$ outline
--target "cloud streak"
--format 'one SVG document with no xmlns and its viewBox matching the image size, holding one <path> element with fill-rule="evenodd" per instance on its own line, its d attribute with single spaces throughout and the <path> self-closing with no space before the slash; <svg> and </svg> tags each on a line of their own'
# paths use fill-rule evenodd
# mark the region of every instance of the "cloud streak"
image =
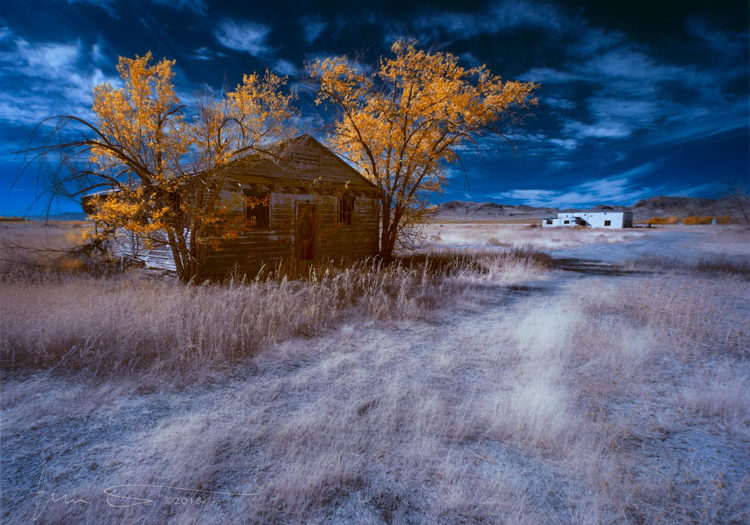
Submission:
<svg viewBox="0 0 750 525">
<path fill-rule="evenodd" d="M 517 189 L 488 195 L 492 199 L 518 201 L 531 206 L 566 208 L 570 207 L 589 206 L 608 203 L 629 205 L 641 199 L 654 194 L 655 188 L 639 184 L 638 179 L 654 171 L 658 166 L 658 162 L 649 162 L 616 175 L 603 178 L 590 180 L 577 184 L 566 190 L 526 189 Z"/>
<path fill-rule="evenodd" d="M 689 45 L 699 45 L 701 40 L 709 43 L 716 58 L 714 63 L 686 63 L 683 55 L 679 63 L 656 57 L 648 46 L 634 43 L 622 32 L 594 26 L 581 16 L 575 16 L 557 8 L 555 30 L 548 33 L 548 45 L 560 45 L 564 37 L 575 34 L 575 45 L 559 46 L 565 58 L 553 66 L 545 65 L 529 69 L 520 78 L 542 83 L 541 103 L 545 103 L 545 91 L 555 93 L 548 105 L 558 124 L 560 139 L 550 144 L 572 152 L 570 139 L 580 146 L 629 139 L 638 133 L 645 135 L 645 142 L 652 145 L 669 143 L 681 140 L 694 140 L 747 127 L 748 102 L 744 97 L 740 100 L 729 91 L 730 82 L 747 77 L 747 63 L 727 61 L 727 57 L 738 57 L 738 41 L 747 43 L 747 36 L 709 30 L 703 20 L 691 20 L 688 27 L 696 37 Z M 585 111 L 571 115 L 570 98 L 578 98 Z M 542 9 L 541 4 L 531 3 L 526 9 Z M 590 93 L 581 99 L 579 93 L 583 91 Z M 524 20 L 533 21 L 535 17 L 527 15 Z M 731 117 L 732 112 L 745 118 Z"/>
<path fill-rule="evenodd" d="M 42 119 L 58 114 L 74 114 L 85 118 L 91 115 L 91 90 L 94 85 L 105 82 L 117 85 L 120 78 L 109 76 L 94 64 L 101 51 L 94 46 L 89 50 L 79 41 L 69 42 L 35 42 L 13 35 L 4 39 L 0 52 L 0 83 L 15 87 L 11 90 L 5 89 L 0 104 L 0 122 L 15 126 L 30 126 L 39 123 Z"/>
<path fill-rule="evenodd" d="M 192 12 L 202 16 L 206 15 L 207 11 L 207 6 L 203 0 L 150 0 L 152 3 L 177 10 L 183 10 Z"/>
<path fill-rule="evenodd" d="M 306 43 L 309 45 L 315 42 L 323 33 L 329 25 L 320 15 L 309 15 L 301 18 L 297 23 L 303 28 L 303 37 Z"/>
<path fill-rule="evenodd" d="M 267 38 L 271 31 L 270 27 L 250 21 L 235 22 L 237 21 L 227 19 L 220 23 L 214 34 L 218 42 L 225 47 L 233 50 L 246 53 L 256 57 L 260 57 L 271 53 L 272 49 L 267 42 Z"/>
<path fill-rule="evenodd" d="M 503 0 L 491 4 L 484 12 L 472 13 L 467 13 L 455 11 L 438 11 L 426 14 L 416 19 L 413 26 L 420 31 L 440 31 L 453 38 L 465 38 L 483 34 L 496 34 L 503 31 L 520 28 L 542 28 L 548 31 L 557 32 L 570 23 L 568 17 L 558 6 L 549 3 L 529 2 L 514 0 Z"/>
</svg>

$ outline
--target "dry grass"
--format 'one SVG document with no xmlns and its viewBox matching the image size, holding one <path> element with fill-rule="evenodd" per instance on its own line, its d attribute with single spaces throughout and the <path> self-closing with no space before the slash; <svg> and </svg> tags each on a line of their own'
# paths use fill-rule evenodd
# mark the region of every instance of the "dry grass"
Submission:
<svg viewBox="0 0 750 525">
<path fill-rule="evenodd" d="M 268 324 L 277 332 L 254 357 L 213 382 L 176 390 L 156 388 L 133 390 L 134 378 L 89 382 L 77 376 L 48 374 L 7 378 L 3 390 L 3 522 L 31 521 L 40 473 L 48 466 L 44 491 L 88 500 L 90 505 L 49 502 L 37 522 L 122 523 L 747 523 L 750 517 L 750 384 L 749 283 L 742 275 L 704 273 L 690 267 L 644 277 L 551 275 L 540 259 L 495 253 L 469 256 L 443 253 L 407 259 L 397 268 L 362 268 L 353 276 L 340 269 L 298 283 L 265 281 L 227 286 L 185 286 L 128 277 L 112 280 L 60 277 L 17 284 L 13 297 L 39 305 L 45 289 L 56 291 L 51 309 L 60 320 L 76 322 L 66 308 L 87 319 L 79 328 L 95 334 L 94 326 L 120 314 L 133 320 L 129 330 L 144 333 L 150 322 L 178 321 L 180 308 L 188 309 L 185 330 L 202 321 L 192 310 L 211 304 L 203 331 L 216 324 L 226 333 L 242 331 L 254 319 L 238 317 L 239 304 L 260 317 L 270 308 L 279 319 Z M 147 504 L 114 509 L 102 491 L 123 484 L 120 494 L 154 500 Z M 306 306 L 325 326 L 294 332 Z M 22 316 L 4 308 L 2 332 Z M 284 301 L 277 311 L 269 301 L 257 308 L 246 299 Z M 357 301 L 331 292 L 358 290 Z M 57 324 L 45 317 L 37 322 L 57 331 Z M 191 495 L 205 498 L 200 502 L 180 500 Z"/>
<path fill-rule="evenodd" d="M 716 221 L 716 224 L 727 225 L 737 221 L 727 215 L 717 217 L 705 216 L 689 216 L 682 219 L 682 224 L 689 225 L 709 225 Z"/>
<path fill-rule="evenodd" d="M 470 292 L 470 284 L 504 282 L 532 277 L 551 265 L 542 254 L 517 251 L 510 253 L 484 252 L 459 253 L 441 252 L 404 258 L 394 265 L 384 266 L 376 261 L 363 261 L 350 266 L 322 265 L 308 268 L 301 280 L 290 280 L 277 269 L 249 282 L 237 281 L 222 285 L 184 286 L 168 279 L 154 280 L 132 273 L 102 279 L 64 270 L 81 270 L 85 265 L 57 266 L 54 271 L 8 264 L 0 278 L 0 290 L 5 300 L 0 305 L 0 356 L 4 370 L 46 369 L 83 370 L 95 376 L 110 376 L 149 370 L 159 376 L 192 378 L 197 371 L 225 368 L 257 353 L 260 347 L 294 337 L 318 335 L 348 319 L 362 317 L 381 321 L 430 319 L 434 308 L 455 305 L 462 295 Z"/>
<path fill-rule="evenodd" d="M 470 247 L 475 248 L 484 247 L 521 248 L 540 251 L 572 248 L 596 244 L 611 244 L 643 239 L 656 233 L 645 229 L 624 229 L 620 230 L 585 228 L 580 229 L 568 228 L 550 228 L 532 227 L 522 224 L 494 223 L 474 223 L 466 222 L 460 223 L 443 222 L 426 224 L 425 233 L 430 245 L 434 247 Z"/>
<path fill-rule="evenodd" d="M 494 522 L 535 523 L 685 523 L 746 522 L 748 516 L 750 413 L 746 335 L 739 333 L 747 321 L 748 283 L 728 277 L 718 280 L 676 277 L 668 280 L 649 278 L 596 278 L 585 287 L 566 285 L 556 294 L 535 296 L 465 317 L 378 327 L 359 320 L 315 339 L 291 339 L 253 359 L 253 367 L 228 382 L 181 393 L 129 394 L 114 382 L 84 390 L 75 382 L 41 378 L 15 383 L 4 396 L 7 432 L 16 436 L 15 453 L 23 457 L 38 446 L 31 436 L 47 439 L 44 451 L 56 488 L 92 502 L 90 507 L 50 504 L 40 521 L 135 521 L 190 523 L 240 521 L 252 523 L 471 523 Z M 175 504 L 179 491 L 155 487 L 131 488 L 125 494 L 157 500 L 153 505 L 119 509 L 108 506 L 101 490 L 119 484 L 156 485 L 248 494 L 244 496 L 210 495 L 209 504 Z M 68 417 L 85 418 L 85 427 L 106 429 L 99 440 L 70 449 L 80 430 L 52 435 Z M 43 457 L 31 456 L 34 473 L 43 467 Z M 18 518 L 31 515 L 28 505 L 15 507 Z M 39 398 L 40 387 L 52 396 Z"/>
<path fill-rule="evenodd" d="M 746 278 L 750 278 L 750 259 L 740 256 L 703 257 L 694 261 L 661 256 L 663 257 L 642 257 L 627 261 L 624 267 L 628 270 L 636 270 L 649 269 L 687 274 L 696 273 L 712 276 L 732 275 Z"/>
</svg>

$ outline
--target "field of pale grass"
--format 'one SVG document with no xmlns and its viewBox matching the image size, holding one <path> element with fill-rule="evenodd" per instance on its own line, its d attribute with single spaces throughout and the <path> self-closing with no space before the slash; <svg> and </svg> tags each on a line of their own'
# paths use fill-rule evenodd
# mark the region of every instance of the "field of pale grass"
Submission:
<svg viewBox="0 0 750 525">
<path fill-rule="evenodd" d="M 61 272 L 4 280 L 0 286 L 17 307 L 0 306 L 1 349 L 14 348 L 16 362 L 3 353 L 2 444 L 3 522 L 114 523 L 747 523 L 750 517 L 750 281 L 742 266 L 707 270 L 657 259 L 632 264 L 649 271 L 635 274 L 590 275 L 550 269 L 545 256 L 498 247 L 494 251 L 457 254 L 444 252 L 406 258 L 396 267 L 323 268 L 301 281 L 262 280 L 190 287 L 130 274 L 102 279 Z"/>
<path fill-rule="evenodd" d="M 644 228 L 630 229 L 554 228 L 542 228 L 536 225 L 518 224 L 479 223 L 475 224 L 447 223 L 430 223 L 425 226 L 424 233 L 430 246 L 469 247 L 488 246 L 522 248 L 537 250 L 550 250 L 571 248 L 593 244 L 609 244 L 641 239 L 654 233 Z"/>
</svg>

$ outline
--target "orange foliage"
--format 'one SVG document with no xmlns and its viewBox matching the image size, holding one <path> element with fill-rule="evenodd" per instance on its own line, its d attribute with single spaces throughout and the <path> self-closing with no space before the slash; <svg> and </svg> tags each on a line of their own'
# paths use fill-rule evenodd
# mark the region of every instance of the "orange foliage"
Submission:
<svg viewBox="0 0 750 525">
<path fill-rule="evenodd" d="M 712 223 L 713 218 L 708 216 L 699 217 L 697 216 L 688 216 L 682 220 L 682 224 L 689 225 L 708 225 Z"/>
<path fill-rule="evenodd" d="M 676 216 L 672 216 L 670 217 L 653 217 L 647 221 L 648 224 L 659 225 L 674 225 L 680 223 L 680 218 Z"/>
<path fill-rule="evenodd" d="M 390 257 L 395 244 L 405 227 L 422 218 L 426 205 L 425 193 L 441 190 L 446 179 L 446 166 L 458 158 L 458 150 L 473 143 L 477 135 L 486 132 L 515 106 L 537 103 L 531 96 L 537 84 L 503 80 L 483 66 L 468 69 L 459 65 L 457 57 L 448 53 L 426 51 L 415 48 L 414 42 L 399 40 L 392 45 L 393 56 L 381 58 L 377 67 L 371 73 L 348 60 L 345 56 L 319 59 L 309 67 L 311 75 L 321 85 L 316 103 L 331 103 L 342 111 L 329 142 L 341 153 L 381 190 L 383 214 L 381 237 L 381 251 L 386 259 Z"/>
<path fill-rule="evenodd" d="M 254 73 L 244 76 L 242 82 L 220 100 L 204 100 L 192 122 L 186 122 L 173 83 L 175 61 L 164 59 L 154 63 L 150 52 L 132 59 L 120 57 L 117 69 L 125 85 L 120 89 L 105 83 L 95 87 L 93 110 L 97 120 L 86 124 L 96 137 L 73 145 L 87 149 L 91 168 L 83 170 L 78 174 L 91 182 L 89 187 L 103 187 L 111 190 L 91 201 L 96 211 L 92 217 L 101 225 L 100 236 L 112 236 L 119 227 L 133 231 L 148 247 L 166 243 L 171 250 L 179 276 L 186 281 L 195 276 L 200 262 L 209 250 L 219 248 L 218 238 L 234 238 L 244 224 L 244 209 L 240 213 L 235 202 L 221 194 L 224 184 L 219 174 L 221 166 L 247 153 L 266 150 L 271 145 L 291 135 L 292 129 L 288 122 L 296 114 L 291 105 L 293 96 L 281 93 L 286 80 L 267 71 L 262 77 Z"/>
</svg>

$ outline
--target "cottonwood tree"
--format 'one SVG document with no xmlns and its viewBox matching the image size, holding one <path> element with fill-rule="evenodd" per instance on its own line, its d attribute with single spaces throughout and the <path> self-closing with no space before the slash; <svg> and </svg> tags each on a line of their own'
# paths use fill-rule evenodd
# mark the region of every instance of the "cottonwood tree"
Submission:
<svg viewBox="0 0 750 525">
<path fill-rule="evenodd" d="M 380 237 L 381 256 L 390 261 L 395 245 L 408 227 L 423 218 L 428 193 L 441 190 L 446 179 L 446 165 L 457 160 L 459 150 L 476 142 L 479 136 L 486 133 L 501 133 L 496 126 L 513 108 L 537 103 L 532 94 L 537 84 L 503 80 L 485 67 L 463 68 L 453 54 L 416 49 L 414 41 L 398 40 L 391 49 L 393 56 L 380 59 L 377 68 L 371 73 L 348 60 L 345 56 L 320 59 L 308 66 L 311 77 L 320 85 L 316 103 L 330 103 L 341 110 L 329 142 L 381 190 L 382 218 Z"/>
<path fill-rule="evenodd" d="M 107 83 L 96 86 L 93 91 L 93 120 L 69 115 L 52 117 L 39 125 L 32 140 L 43 134 L 42 142 L 26 149 L 32 161 L 44 161 L 59 154 L 47 186 L 53 196 L 80 197 L 101 189 L 99 196 L 88 199 L 88 206 L 98 224 L 103 225 L 100 236 L 111 237 L 121 228 L 129 229 L 151 248 L 164 243 L 170 248 L 178 275 L 183 282 L 194 278 L 209 248 L 216 248 L 221 237 L 231 235 L 231 214 L 222 198 L 221 167 L 233 160 L 251 153 L 273 154 L 271 146 L 291 135 L 290 119 L 295 115 L 291 95 L 283 94 L 285 80 L 271 73 L 245 75 L 241 84 L 218 100 L 204 97 L 189 120 L 174 88 L 174 61 L 165 59 L 154 63 L 150 52 L 143 56 L 120 58 L 117 68 L 124 85 L 118 89 Z M 54 124 L 49 132 L 43 133 L 50 123 Z"/>
</svg>

